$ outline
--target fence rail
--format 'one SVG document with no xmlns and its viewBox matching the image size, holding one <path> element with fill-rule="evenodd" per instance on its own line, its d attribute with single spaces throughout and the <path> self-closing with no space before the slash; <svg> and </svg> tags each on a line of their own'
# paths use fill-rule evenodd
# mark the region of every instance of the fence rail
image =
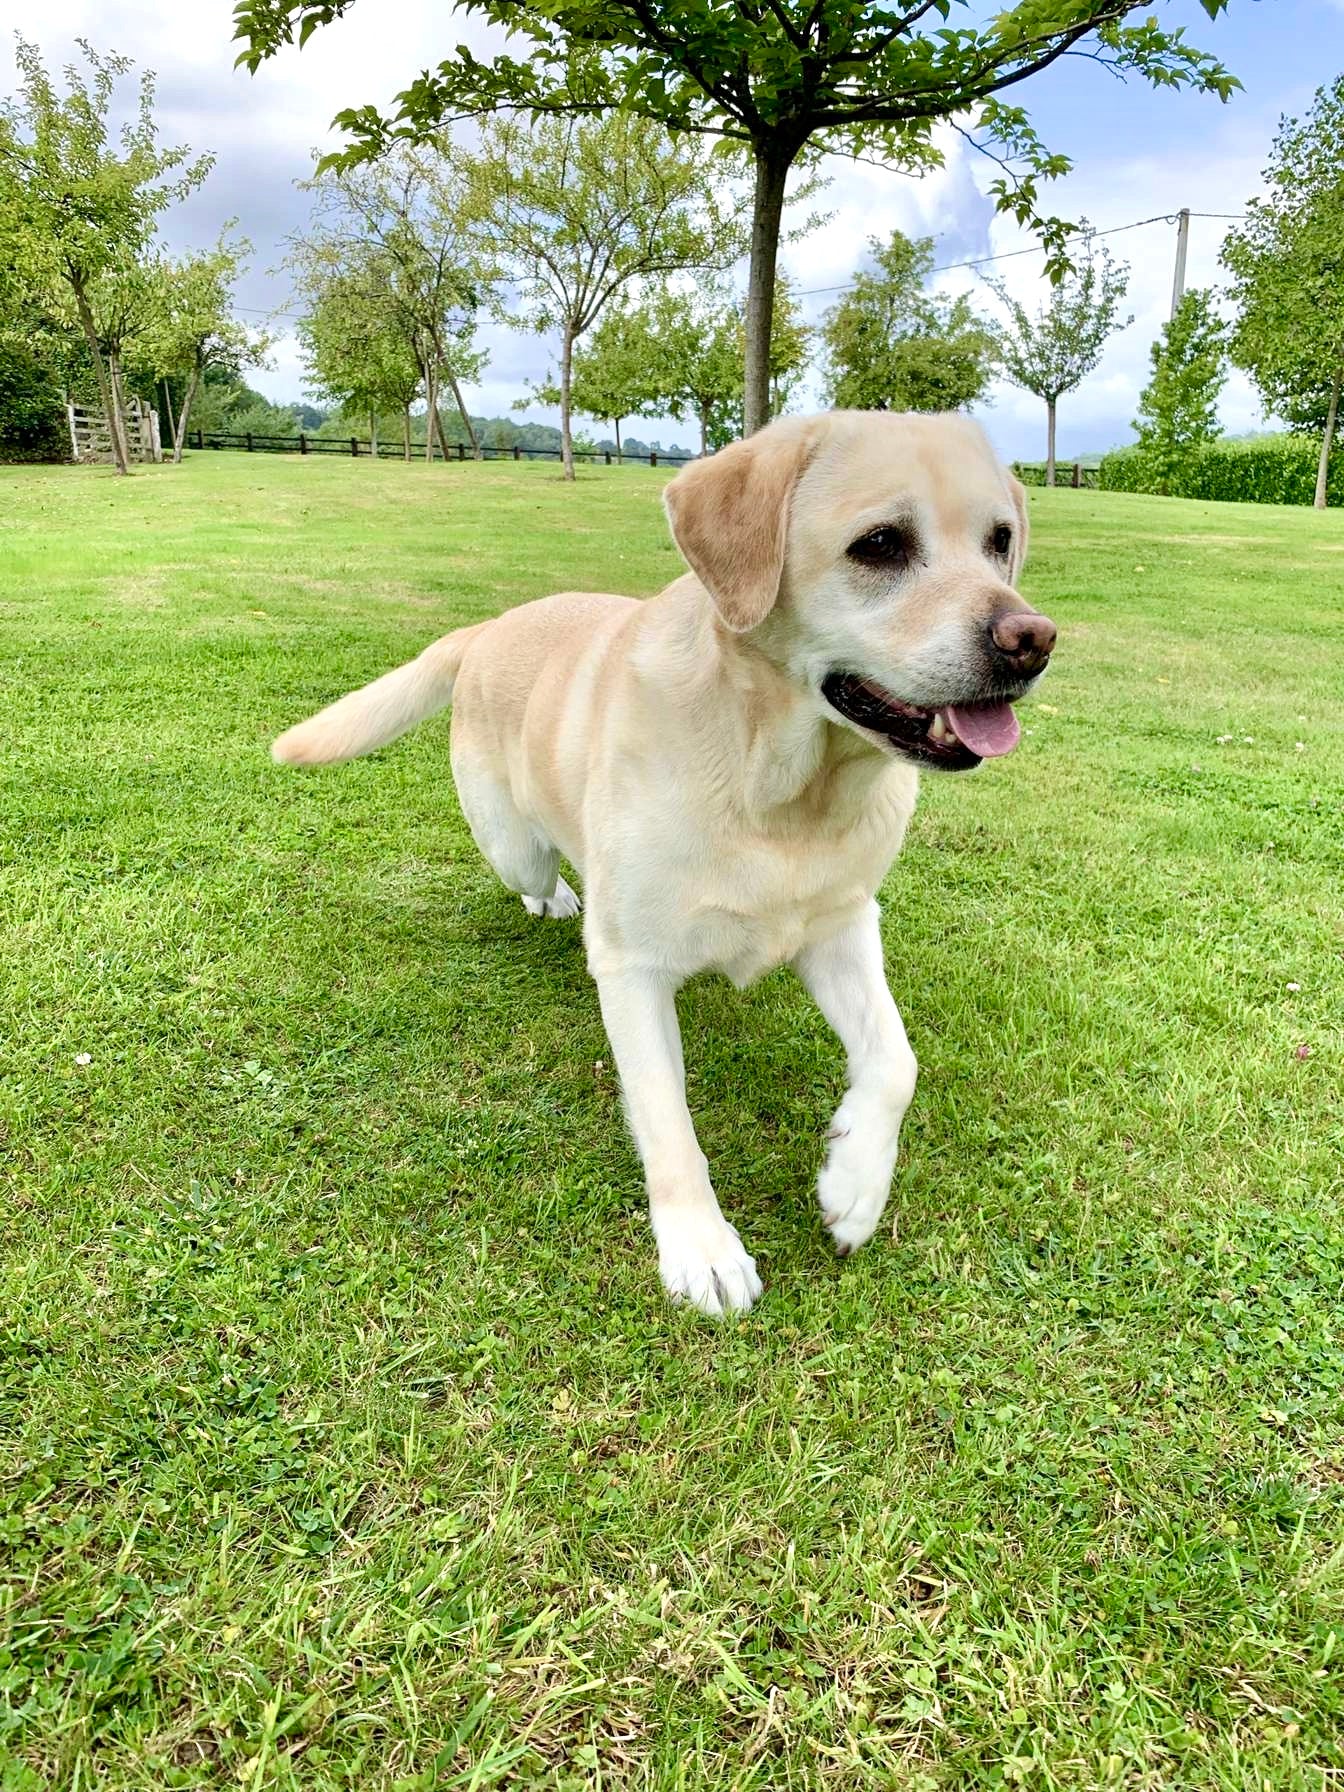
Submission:
<svg viewBox="0 0 1344 1792">
<path fill-rule="evenodd" d="M 325 437 L 301 432 L 294 437 L 257 434 L 253 432 L 211 432 L 190 428 L 187 443 L 199 450 L 312 454 L 336 454 L 356 458 L 373 455 L 370 439 L 353 436 L 348 438 Z M 575 450 L 573 459 L 608 464 L 681 465 L 697 456 L 652 450 L 646 455 L 633 455 L 623 450 Z M 530 460 L 563 458 L 560 448 L 526 447 L 520 444 L 505 447 L 481 445 L 481 459 Z M 476 457 L 469 445 L 458 443 L 450 458 L 461 463 Z M 405 458 L 400 448 L 381 443 L 378 458 L 392 460 Z M 415 459 L 424 459 L 424 443 L 416 445 Z M 434 459 L 445 458 L 436 445 Z"/>
</svg>

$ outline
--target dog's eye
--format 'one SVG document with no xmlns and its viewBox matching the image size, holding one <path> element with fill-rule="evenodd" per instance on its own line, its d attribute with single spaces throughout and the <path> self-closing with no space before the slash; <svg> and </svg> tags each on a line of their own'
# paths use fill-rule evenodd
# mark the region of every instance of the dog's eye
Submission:
<svg viewBox="0 0 1344 1792">
<path fill-rule="evenodd" d="M 862 564 L 900 569 L 908 565 L 915 556 L 916 544 L 909 531 L 899 526 L 882 526 L 853 541 L 847 551 L 849 557 Z"/>
<path fill-rule="evenodd" d="M 1012 529 L 1006 524 L 1000 524 L 993 530 L 990 540 L 992 552 L 996 555 L 1002 557 L 1009 553 L 1012 545 Z"/>
</svg>

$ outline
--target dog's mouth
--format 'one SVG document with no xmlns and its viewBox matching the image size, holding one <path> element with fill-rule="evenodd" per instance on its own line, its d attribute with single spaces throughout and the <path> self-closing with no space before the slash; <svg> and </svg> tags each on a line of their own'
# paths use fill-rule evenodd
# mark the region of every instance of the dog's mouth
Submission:
<svg viewBox="0 0 1344 1792">
<path fill-rule="evenodd" d="M 822 680 L 821 692 L 833 709 L 860 728 L 883 737 L 892 748 L 918 763 L 944 770 L 972 770 L 985 759 L 1007 755 L 1018 743 L 1021 727 L 1009 701 L 1005 698 L 926 709 L 904 702 L 858 674 L 835 671 Z"/>
</svg>

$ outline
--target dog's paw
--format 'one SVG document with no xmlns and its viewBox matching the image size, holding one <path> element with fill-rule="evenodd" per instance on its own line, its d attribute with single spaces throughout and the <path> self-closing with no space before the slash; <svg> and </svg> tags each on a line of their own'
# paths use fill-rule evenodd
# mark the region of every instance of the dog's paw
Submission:
<svg viewBox="0 0 1344 1792">
<path fill-rule="evenodd" d="M 747 1311 L 763 1291 L 753 1258 L 746 1251 L 736 1230 L 720 1216 L 695 1213 L 662 1216 L 656 1228 L 659 1246 L 661 1278 L 668 1293 L 675 1302 L 685 1301 L 710 1316 Z"/>
<path fill-rule="evenodd" d="M 839 1255 L 847 1256 L 867 1242 L 876 1229 L 888 1201 L 896 1153 L 895 1144 L 856 1124 L 859 1116 L 848 1112 L 849 1101 L 845 1102 L 835 1116 L 829 1135 L 831 1146 L 817 1180 L 817 1196 L 824 1223 L 832 1237 Z"/>
<path fill-rule="evenodd" d="M 567 919 L 578 915 L 581 909 L 581 899 L 563 878 L 557 878 L 556 889 L 549 899 L 540 899 L 524 896 L 521 900 L 530 915 L 547 918 Z"/>
</svg>

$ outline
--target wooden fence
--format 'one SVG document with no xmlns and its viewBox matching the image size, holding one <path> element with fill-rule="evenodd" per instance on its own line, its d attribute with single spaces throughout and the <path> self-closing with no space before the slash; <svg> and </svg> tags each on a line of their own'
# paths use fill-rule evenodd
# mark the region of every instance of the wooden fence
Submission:
<svg viewBox="0 0 1344 1792">
<path fill-rule="evenodd" d="M 1059 461 L 1056 466 L 1056 485 L 1078 489 L 1097 489 L 1099 485 L 1099 460 L 1069 462 Z M 1046 463 L 1014 461 L 1011 468 L 1029 486 L 1039 487 L 1045 484 Z"/>
<path fill-rule="evenodd" d="M 338 438 L 302 433 L 292 437 L 258 434 L 254 432 L 210 432 L 190 428 L 186 444 L 200 450 L 312 454 L 325 453 L 357 458 L 372 455 L 370 440 L 358 437 Z M 503 447 L 482 445 L 481 458 L 491 460 L 561 459 L 560 448 L 529 448 L 520 444 Z M 620 462 L 629 464 L 678 465 L 697 457 L 683 454 L 669 454 L 655 450 L 639 457 L 622 451 Z M 574 450 L 574 459 L 613 465 L 618 461 L 614 450 Z M 390 443 L 380 443 L 380 459 L 403 460 L 403 449 Z M 462 462 L 476 458 L 469 444 L 457 444 L 450 458 Z M 424 461 L 424 443 L 415 445 L 414 459 Z M 434 459 L 444 458 L 436 445 Z"/>
<path fill-rule="evenodd" d="M 113 459 L 110 431 L 106 415 L 101 408 L 66 404 L 73 460 L 82 463 L 112 463 Z M 157 411 L 133 397 L 126 408 L 125 423 L 128 453 L 131 459 L 140 462 L 161 462 L 163 457 Z"/>
</svg>

